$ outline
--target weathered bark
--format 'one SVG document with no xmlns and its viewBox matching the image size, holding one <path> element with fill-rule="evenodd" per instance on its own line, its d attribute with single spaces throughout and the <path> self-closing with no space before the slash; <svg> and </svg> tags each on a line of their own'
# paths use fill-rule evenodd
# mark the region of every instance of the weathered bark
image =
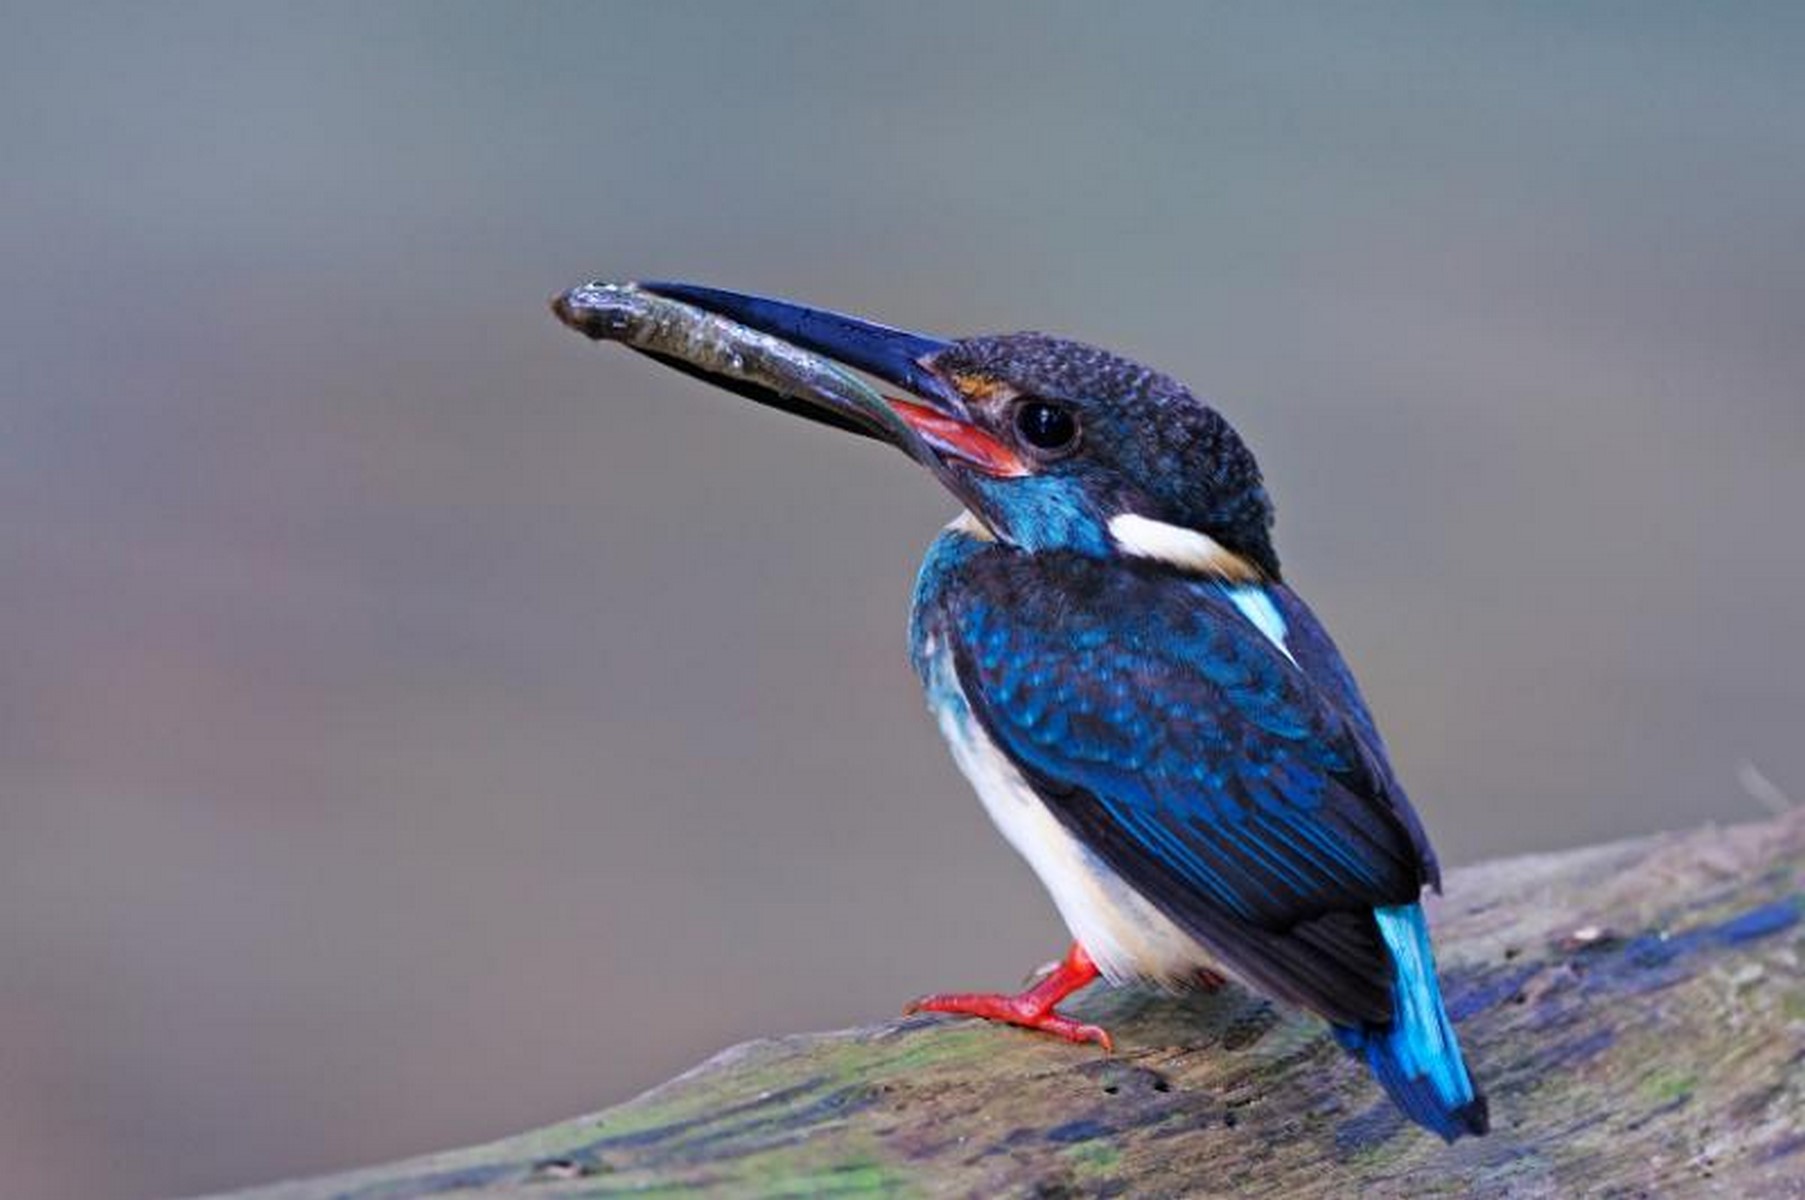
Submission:
<svg viewBox="0 0 1805 1200">
<path fill-rule="evenodd" d="M 242 1200 L 392 1200 L 420 1196 L 604 1197 L 629 1194 L 1058 1196 L 1649 1195 L 1805 1196 L 1805 811 L 1770 821 L 1493 863 L 1453 872 L 1435 915 L 1448 999 L 1476 1073 L 1491 1094 L 1494 1133 L 1450 1147 L 1404 1122 L 1314 1020 L 1274 1008 L 1239 989 L 1183 1000 L 1095 988 L 1073 1008 L 1116 1032 L 1117 1055 L 972 1021 L 921 1017 L 849 1031 L 747 1042 L 630 1103 L 480 1148 L 240 1194 Z"/>
</svg>

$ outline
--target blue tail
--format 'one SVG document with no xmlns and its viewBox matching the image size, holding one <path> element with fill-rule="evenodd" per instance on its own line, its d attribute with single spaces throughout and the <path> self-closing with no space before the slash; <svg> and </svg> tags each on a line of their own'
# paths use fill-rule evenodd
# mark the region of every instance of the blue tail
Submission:
<svg viewBox="0 0 1805 1200">
<path fill-rule="evenodd" d="M 1486 1099 L 1471 1082 L 1441 998 L 1426 924 L 1420 904 L 1376 909 L 1375 918 L 1394 963 L 1393 1020 L 1388 1026 L 1335 1027 L 1336 1037 L 1348 1051 L 1363 1058 L 1385 1091 L 1407 1116 L 1451 1142 L 1464 1134 L 1485 1134 L 1489 1125 Z"/>
</svg>

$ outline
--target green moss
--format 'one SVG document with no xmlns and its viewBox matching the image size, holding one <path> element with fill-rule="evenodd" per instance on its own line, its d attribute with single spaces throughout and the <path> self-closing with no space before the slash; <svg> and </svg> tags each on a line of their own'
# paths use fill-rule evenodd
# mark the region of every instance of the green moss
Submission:
<svg viewBox="0 0 1805 1200">
<path fill-rule="evenodd" d="M 774 1154 L 759 1157 L 738 1179 L 761 1196 L 792 1196 L 799 1197 L 851 1195 L 896 1196 L 919 1195 L 921 1189 L 895 1168 L 873 1161 L 857 1161 L 826 1166 L 800 1164 L 790 1155 Z"/>
<path fill-rule="evenodd" d="M 1075 1144 L 1067 1153 L 1067 1157 L 1075 1164 L 1089 1171 L 1113 1170 L 1120 1164 L 1121 1152 L 1115 1145 L 1103 1138 Z"/>
<path fill-rule="evenodd" d="M 1698 1087 L 1698 1079 L 1695 1073 L 1684 1070 L 1661 1068 L 1642 1078 L 1636 1089 L 1638 1098 L 1657 1108 L 1688 1099 Z"/>
<path fill-rule="evenodd" d="M 1555 972 L 1536 1004 L 1496 1004 L 1473 1014 L 1460 1030 L 1494 1099 L 1495 1136 L 1444 1150 L 1430 1135 L 1405 1128 L 1350 1153 L 1337 1133 L 1378 1102 L 1372 1082 L 1329 1041 L 1320 1023 L 1238 993 L 1170 1000 L 1124 991 L 1085 996 L 1085 1014 L 1116 1031 L 1124 1052 L 1118 1057 L 976 1022 L 919 1020 L 846 1034 L 775 1039 L 743 1046 L 684 1079 L 618 1107 L 505 1142 L 260 1194 L 262 1200 L 440 1194 L 483 1196 L 818 1196 L 1185 1194 L 1188 1187 L 1266 1196 L 1592 1194 L 1615 1184 L 1624 1195 L 1698 1188 L 1689 1148 L 1723 1142 L 1712 1179 L 1730 1194 L 1767 1194 L 1779 1168 L 1758 1153 L 1796 1125 L 1775 1081 L 1790 1079 L 1795 1031 L 1805 1022 L 1805 988 L 1781 951 L 1805 937 L 1805 926 L 1760 943 L 1710 936 L 1713 926 L 1798 889 L 1795 869 L 1805 834 L 1780 825 L 1760 847 L 1783 868 L 1731 876 L 1701 868 L 1674 884 L 1663 867 L 1656 890 L 1599 892 L 1600 855 L 1580 854 L 1559 872 L 1536 861 L 1526 890 L 1505 869 L 1452 888 L 1437 935 L 1458 948 L 1462 933 L 1490 938 L 1524 895 L 1560 914 L 1561 923 L 1702 933 L 1642 962 L 1610 957 L 1584 959 L 1560 973 L 1569 956 L 1528 937 L 1511 973 L 1539 966 Z M 1651 852 L 1671 857 L 1670 840 L 1609 859 L 1611 873 L 1627 880 Z M 570 1178 L 551 1170 L 524 1186 L 536 1162 L 565 1158 L 601 1173 Z M 1766 972 L 1754 995 L 1731 995 L 1724 982 L 1758 961 Z"/>
</svg>

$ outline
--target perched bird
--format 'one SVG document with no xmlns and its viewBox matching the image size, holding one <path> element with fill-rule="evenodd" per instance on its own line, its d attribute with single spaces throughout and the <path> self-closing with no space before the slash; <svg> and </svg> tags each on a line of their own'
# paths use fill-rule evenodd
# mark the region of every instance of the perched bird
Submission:
<svg viewBox="0 0 1805 1200">
<path fill-rule="evenodd" d="M 1098 977 L 1173 987 L 1218 984 L 1222 967 L 1264 993 L 1321 1015 L 1407 1116 L 1448 1140 L 1487 1131 L 1487 1102 L 1470 1077 L 1440 995 L 1420 894 L 1440 884 L 1437 863 L 1353 677 L 1315 615 L 1286 584 L 1272 539 L 1273 507 L 1252 452 L 1222 415 L 1173 379 L 1103 350 L 1035 332 L 944 340 L 785 302 L 686 284 L 641 284 L 640 288 L 761 332 L 909 392 L 887 404 L 915 436 L 903 447 L 929 467 L 966 509 L 934 542 L 919 573 L 910 627 L 912 659 L 942 733 L 998 828 L 1040 877 L 1075 939 L 1058 968 L 1020 995 L 942 994 L 916 1000 L 910 1010 L 971 1014 L 1109 1046 L 1108 1033 L 1060 1013 L 1056 1003 Z M 872 437 L 882 429 L 732 380 L 731 389 Z M 559 314 L 581 329 L 583 315 L 561 300 Z"/>
</svg>

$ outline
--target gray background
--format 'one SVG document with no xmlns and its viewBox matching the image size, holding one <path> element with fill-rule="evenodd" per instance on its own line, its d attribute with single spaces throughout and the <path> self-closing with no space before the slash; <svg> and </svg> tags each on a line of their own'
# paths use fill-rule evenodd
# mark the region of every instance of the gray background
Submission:
<svg viewBox="0 0 1805 1200">
<path fill-rule="evenodd" d="M 1252 6 L 416 5 L 9 7 L 0 75 L 0 1189 L 9 1197 L 118 1197 L 200 1190 L 427 1150 L 619 1100 L 736 1038 L 872 1019 L 929 987 L 1011 984 L 1063 945 L 1055 917 L 946 760 L 905 667 L 902 631 L 914 561 L 952 506 L 898 455 L 737 402 L 560 329 L 543 307 L 550 292 L 593 275 L 680 277 L 793 296 L 943 332 L 1042 327 L 1120 348 L 1213 395 L 1259 449 L 1280 505 L 1280 551 L 1359 671 L 1445 858 L 1455 862 L 1762 812 L 1751 792 L 1805 792 L 1805 401 L 1805 97 L 1799 5 Z"/>
</svg>

